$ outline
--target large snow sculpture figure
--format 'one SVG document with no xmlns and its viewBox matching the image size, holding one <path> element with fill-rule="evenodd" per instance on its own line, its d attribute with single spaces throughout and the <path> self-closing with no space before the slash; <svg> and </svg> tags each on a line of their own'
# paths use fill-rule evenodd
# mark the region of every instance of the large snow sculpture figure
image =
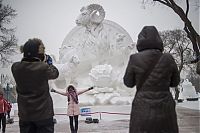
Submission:
<svg viewBox="0 0 200 133">
<path fill-rule="evenodd" d="M 77 25 L 85 27 L 86 38 L 83 39 L 85 39 L 83 43 L 84 50 L 89 51 L 97 58 L 98 58 L 99 64 L 106 63 L 111 63 L 109 62 L 108 61 L 108 57 L 111 56 L 112 56 L 118 52 L 118 54 L 124 55 L 123 51 L 124 52 L 126 52 L 128 49 L 127 45 L 131 45 L 130 46 L 133 44 L 122 44 L 126 36 L 124 33 L 117 32 L 113 32 L 111 28 L 106 27 L 106 24 L 103 23 L 103 21 L 105 17 L 105 12 L 101 5 L 95 4 L 91 4 L 91 5 L 84 7 L 80 10 L 81 12 L 76 21 L 76 23 Z M 99 13 L 99 15 L 96 14 Z"/>
<path fill-rule="evenodd" d="M 110 50 L 109 37 L 107 33 L 105 32 L 102 21 L 103 21 L 105 16 L 105 12 L 102 6 L 95 4 L 91 4 L 90 6 L 84 7 L 80 10 L 81 12 L 76 21 L 76 23 L 77 25 L 82 26 L 86 28 L 87 37 L 83 45 L 90 46 L 90 52 L 94 54 L 97 58 L 105 56 L 108 52 L 106 51 Z M 99 16 L 95 13 L 99 12 Z M 87 51 L 87 49 L 89 47 L 85 47 Z"/>
<path fill-rule="evenodd" d="M 73 29 L 64 40 L 60 53 L 61 57 L 60 60 L 64 60 L 64 55 L 69 47 L 74 49 L 78 52 L 80 57 L 92 59 L 98 58 L 98 63 L 96 64 L 100 64 L 107 63 L 109 59 L 108 56 L 112 57 L 117 54 L 118 55 L 127 55 L 123 53 L 129 52 L 133 45 L 133 42 L 131 38 L 127 32 L 120 26 L 112 21 L 104 20 L 105 14 L 105 12 L 102 6 L 95 4 L 91 4 L 91 5 L 84 7 L 80 10 L 81 12 L 76 21 L 76 23 L 78 26 Z M 96 14 L 99 13 L 99 15 Z"/>
<path fill-rule="evenodd" d="M 60 49 L 59 54 L 59 64 L 57 64 L 59 70 L 61 75 L 59 77 L 52 85 L 54 87 L 58 89 L 63 89 L 67 87 L 68 83 L 76 83 L 77 88 L 85 88 L 91 86 L 96 86 L 94 90 L 80 97 L 80 104 L 88 105 L 101 104 L 112 104 L 123 103 L 125 104 L 130 103 L 130 98 L 125 98 L 131 95 L 132 90 L 127 88 L 123 85 L 122 78 L 124 74 L 125 68 L 128 62 L 129 57 L 134 48 L 135 42 L 134 44 L 132 40 L 128 33 L 119 25 L 114 22 L 105 19 L 105 12 L 102 6 L 96 4 L 92 4 L 82 8 L 79 16 L 77 17 L 76 22 L 77 26 L 70 31 L 65 38 Z M 61 98 L 53 96 L 54 101 L 60 102 Z M 70 62 L 71 58 L 76 56 L 77 61 Z M 123 101 L 122 99 L 121 102 L 119 97 L 123 97 Z M 115 100 L 111 99 L 115 98 Z"/>
<path fill-rule="evenodd" d="M 94 67 L 98 65 L 102 65 L 106 64 L 111 65 L 116 76 L 122 78 L 119 72 L 123 73 L 129 57 L 131 51 L 133 50 L 134 44 L 131 38 L 127 32 L 123 28 L 117 24 L 111 21 L 105 19 L 105 12 L 101 5 L 95 4 L 91 4 L 81 9 L 81 14 L 77 17 L 76 22 L 77 26 L 67 35 L 63 42 L 62 46 L 60 50 L 60 63 L 66 63 L 68 55 L 77 54 L 80 60 L 80 63 L 77 68 L 76 71 L 80 76 L 85 74 L 89 74 L 90 70 Z"/>
</svg>

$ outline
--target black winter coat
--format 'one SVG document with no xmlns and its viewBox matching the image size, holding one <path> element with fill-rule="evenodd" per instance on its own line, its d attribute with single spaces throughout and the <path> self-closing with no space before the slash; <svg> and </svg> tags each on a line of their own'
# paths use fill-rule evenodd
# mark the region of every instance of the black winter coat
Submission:
<svg viewBox="0 0 200 133">
<path fill-rule="evenodd" d="M 49 88 L 48 80 L 50 79 L 54 79 L 58 77 L 59 73 L 56 67 L 52 65 L 49 65 L 43 62 L 37 61 L 39 62 L 34 62 L 20 61 L 22 62 L 17 62 L 13 64 L 11 69 L 15 80 L 16 82 L 16 88 L 18 96 L 17 95 L 18 109 L 19 119 L 25 121 L 37 121 L 52 118 L 54 114 L 53 108 L 53 104 L 52 99 L 50 95 Z"/>
<path fill-rule="evenodd" d="M 148 44 L 149 40 L 144 40 L 141 45 L 141 41 L 136 45 L 139 45 L 139 53 L 134 54 L 130 56 L 129 62 L 124 76 L 124 84 L 128 87 L 134 87 L 136 84 L 137 91 L 134 99 L 132 104 L 132 108 L 130 122 L 129 132 L 132 133 L 178 133 L 177 118 L 175 108 L 175 102 L 169 90 L 169 87 L 174 87 L 178 85 L 180 80 L 179 72 L 178 71 L 177 66 L 173 58 L 170 54 L 164 54 L 161 52 L 163 48 L 162 47 L 162 43 L 159 44 L 160 41 L 150 41 L 155 42 L 156 46 L 154 43 Z M 146 79 L 141 87 L 138 86 L 143 79 L 144 81 L 144 74 L 148 71 L 149 67 L 155 59 L 159 57 L 160 56 L 159 60 L 152 71 Z M 151 28 L 147 27 L 146 32 L 151 32 Z M 141 47 L 140 46 L 145 46 L 145 48 Z M 149 49 L 148 45 L 151 45 Z"/>
</svg>

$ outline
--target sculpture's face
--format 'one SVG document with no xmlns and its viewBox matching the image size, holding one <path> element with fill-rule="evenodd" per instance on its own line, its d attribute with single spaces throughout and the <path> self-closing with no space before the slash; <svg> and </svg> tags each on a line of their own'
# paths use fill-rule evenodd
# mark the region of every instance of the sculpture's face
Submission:
<svg viewBox="0 0 200 133">
<path fill-rule="evenodd" d="M 84 8 L 82 8 L 81 11 L 81 13 L 76 20 L 76 24 L 80 26 L 87 26 L 85 25 L 89 24 L 90 20 L 90 14 L 88 10 Z"/>
</svg>

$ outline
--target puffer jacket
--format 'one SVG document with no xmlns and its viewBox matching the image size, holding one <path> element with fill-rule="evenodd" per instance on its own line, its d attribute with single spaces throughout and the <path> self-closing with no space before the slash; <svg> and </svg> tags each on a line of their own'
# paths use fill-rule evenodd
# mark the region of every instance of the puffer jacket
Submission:
<svg viewBox="0 0 200 133">
<path fill-rule="evenodd" d="M 19 119 L 25 121 L 37 121 L 51 118 L 54 115 L 52 98 L 51 97 L 49 91 L 49 87 L 48 80 L 57 78 L 59 74 L 59 73 L 56 67 L 52 65 L 49 65 L 45 63 L 40 61 L 32 62 L 25 61 L 23 60 L 24 61 L 14 63 L 11 68 L 14 78 L 16 82 L 16 88 L 18 96 L 17 95 L 18 109 Z"/>
<path fill-rule="evenodd" d="M 80 108 L 79 104 L 74 101 L 72 97 L 68 94 L 67 97 L 69 97 L 68 105 L 67 114 L 69 116 L 73 116 L 81 114 L 80 113 Z M 77 94 L 78 95 L 80 95 L 88 91 L 88 89 L 83 89 L 85 90 L 78 91 Z"/>
<path fill-rule="evenodd" d="M 70 99 L 68 103 L 67 114 L 69 116 L 75 116 L 80 114 L 80 108 L 78 103 L 75 103 L 75 102 L 70 95 L 68 95 L 69 99 Z"/>
<path fill-rule="evenodd" d="M 163 45 L 158 33 L 155 27 L 151 26 L 146 26 L 148 27 L 144 27 L 138 37 L 137 48 L 139 52 L 130 56 L 129 62 L 124 76 L 124 84 L 128 87 L 134 87 L 136 84 L 137 91 L 134 99 L 132 104 L 132 108 L 130 122 L 129 132 L 132 133 L 174 133 L 178 133 L 177 118 L 175 108 L 175 102 L 169 90 L 169 87 L 174 87 L 179 84 L 180 78 L 177 66 L 173 58 L 170 54 L 162 53 L 163 49 Z M 148 70 L 150 66 L 155 60 L 160 58 L 152 71 L 143 83 L 143 86 L 139 87 L 140 82 L 145 79 L 143 77 Z"/>
</svg>

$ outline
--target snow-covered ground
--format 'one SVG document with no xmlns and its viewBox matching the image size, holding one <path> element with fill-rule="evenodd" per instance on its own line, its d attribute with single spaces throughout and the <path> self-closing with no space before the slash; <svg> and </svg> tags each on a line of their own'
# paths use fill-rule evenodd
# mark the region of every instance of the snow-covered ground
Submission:
<svg viewBox="0 0 200 133">
<path fill-rule="evenodd" d="M 108 105 L 90 106 L 83 106 L 79 109 L 85 108 L 89 108 L 90 109 L 90 113 L 95 113 L 90 115 L 92 116 L 85 116 L 80 115 L 79 118 L 81 120 L 85 120 L 86 118 L 87 117 L 97 118 L 105 121 L 122 120 L 129 120 L 130 118 L 129 113 L 130 115 L 131 108 L 131 104 L 129 105 Z M 66 114 L 67 110 L 67 106 L 66 108 L 56 108 L 54 109 L 55 113 L 55 117 L 58 123 L 59 122 L 64 122 L 68 121 L 68 117 Z M 200 110 L 200 100 L 198 101 L 186 101 L 186 100 L 181 103 L 177 103 L 178 108 L 179 107 L 183 107 L 195 110 Z M 14 104 L 13 107 L 11 114 L 16 116 L 18 111 L 17 108 L 17 104 Z"/>
<path fill-rule="evenodd" d="M 183 107 L 195 110 L 200 110 L 200 99 L 197 101 L 184 101 L 181 103 L 177 103 L 177 106 Z"/>
</svg>

